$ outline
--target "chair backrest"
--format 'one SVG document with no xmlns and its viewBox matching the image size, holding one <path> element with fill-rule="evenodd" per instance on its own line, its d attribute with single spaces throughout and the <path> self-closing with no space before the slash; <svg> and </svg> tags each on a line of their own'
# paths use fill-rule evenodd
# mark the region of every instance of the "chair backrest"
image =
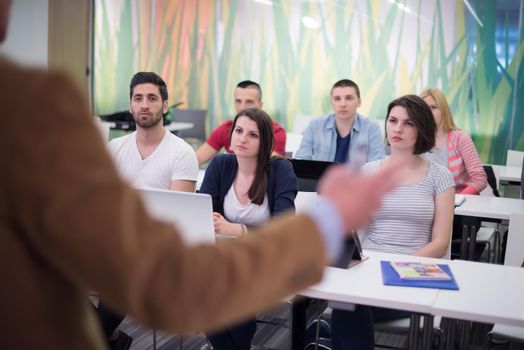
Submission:
<svg viewBox="0 0 524 350">
<path fill-rule="evenodd" d="M 303 134 L 304 131 L 310 122 L 312 120 L 316 118 L 315 116 L 296 116 L 294 119 L 292 132 L 296 134 Z"/>
<path fill-rule="evenodd" d="M 311 192 L 299 191 L 296 196 L 294 201 L 296 213 L 300 213 L 304 212 L 306 208 L 317 200 L 318 196 L 319 195 L 315 192 Z"/>
<path fill-rule="evenodd" d="M 129 110 L 125 110 L 113 113 L 99 116 L 102 120 L 107 122 L 114 123 L 114 128 L 120 130 L 135 130 L 136 126 L 132 115 Z"/>
<path fill-rule="evenodd" d="M 498 190 L 498 173 L 499 169 L 498 167 L 494 167 L 490 165 L 483 165 L 483 168 L 485 172 L 487 177 L 488 187 L 480 193 L 481 195 L 490 196 L 500 197 L 500 194 Z"/>
<path fill-rule="evenodd" d="M 524 152 L 520 151 L 512 150 L 507 150 L 507 154 L 506 165 L 509 166 L 513 166 L 520 167 L 523 163 L 524 156 Z"/>
<path fill-rule="evenodd" d="M 297 133 L 293 133 L 287 132 L 286 135 L 286 144 L 285 149 L 287 158 L 292 158 L 295 152 L 299 149 L 303 136 L 302 134 Z"/>
<path fill-rule="evenodd" d="M 520 214 L 512 213 L 510 216 L 509 229 L 508 227 L 506 250 L 504 260 L 504 265 L 520 267 L 524 264 L 524 214 Z"/>
<path fill-rule="evenodd" d="M 207 136 L 206 131 L 206 116 L 207 112 L 206 110 L 188 109 L 178 109 L 176 108 L 172 110 L 172 120 L 175 122 L 188 122 L 193 124 L 193 128 L 185 130 L 177 131 L 177 136 L 184 138 L 194 138 L 200 141 L 205 141 Z"/>
</svg>

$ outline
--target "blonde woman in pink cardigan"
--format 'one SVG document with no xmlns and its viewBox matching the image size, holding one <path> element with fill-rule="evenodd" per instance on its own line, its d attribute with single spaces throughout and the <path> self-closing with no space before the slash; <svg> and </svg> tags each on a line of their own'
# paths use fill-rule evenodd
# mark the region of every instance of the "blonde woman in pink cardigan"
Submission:
<svg viewBox="0 0 524 350">
<path fill-rule="evenodd" d="M 484 171 L 474 144 L 470 136 L 455 126 L 448 103 L 442 91 L 436 88 L 430 88 L 423 91 L 420 96 L 429 106 L 432 111 L 434 118 L 438 128 L 435 147 L 432 151 L 425 154 L 426 158 L 445 166 L 452 172 L 456 186 L 456 193 L 467 194 L 479 194 L 487 185 L 487 177 Z"/>
</svg>

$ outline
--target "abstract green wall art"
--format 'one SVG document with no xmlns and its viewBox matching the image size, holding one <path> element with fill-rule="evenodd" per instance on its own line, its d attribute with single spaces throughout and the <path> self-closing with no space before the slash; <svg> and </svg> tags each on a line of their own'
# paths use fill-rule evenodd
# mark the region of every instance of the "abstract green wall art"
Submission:
<svg viewBox="0 0 524 350">
<path fill-rule="evenodd" d="M 183 101 L 182 108 L 208 109 L 208 130 L 234 114 L 233 91 L 237 82 L 246 79 L 256 80 L 262 85 L 264 109 L 290 131 L 298 116 L 319 116 L 330 112 L 329 89 L 336 80 L 347 78 L 357 81 L 361 89 L 362 105 L 358 112 L 373 119 L 384 120 L 387 104 L 394 98 L 407 93 L 418 93 L 425 87 L 438 86 L 445 92 L 458 126 L 472 135 L 484 163 L 505 163 L 506 149 L 524 150 L 524 49 L 523 0 L 404 0 L 119 0 L 96 0 L 94 13 L 93 86 L 94 112 L 100 115 L 128 108 L 130 78 L 136 71 L 149 70 L 159 73 L 168 83 L 170 104 Z"/>
</svg>

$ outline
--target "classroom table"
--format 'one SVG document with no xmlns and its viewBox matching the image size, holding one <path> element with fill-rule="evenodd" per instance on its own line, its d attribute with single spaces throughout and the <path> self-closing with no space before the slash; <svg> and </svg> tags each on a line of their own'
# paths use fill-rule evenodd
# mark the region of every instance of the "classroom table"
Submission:
<svg viewBox="0 0 524 350">
<path fill-rule="evenodd" d="M 498 180 L 499 184 L 506 184 L 510 183 L 520 185 L 521 179 L 521 166 L 513 166 L 493 164 L 484 164 L 487 166 L 491 166 L 495 173 Z"/>
<path fill-rule="evenodd" d="M 469 218 L 479 218 L 483 220 L 487 220 L 497 222 L 504 220 L 510 220 L 510 213 L 519 213 L 524 214 L 524 200 L 512 198 L 480 196 L 476 195 L 465 195 L 465 201 L 459 206 L 455 207 L 455 215 L 459 215 L 465 217 L 464 222 L 467 230 L 463 230 L 462 234 L 461 251 L 460 258 L 469 260 L 473 259 L 476 243 L 476 228 Z"/>
<path fill-rule="evenodd" d="M 416 349 L 428 349 L 430 345 L 431 334 L 433 326 L 433 319 L 431 315 L 432 305 L 438 294 L 439 289 L 388 286 L 384 285 L 382 281 L 380 264 L 381 260 L 429 261 L 447 264 L 448 260 L 436 259 L 386 253 L 366 251 L 365 255 L 369 258 L 348 269 L 343 269 L 331 267 L 326 267 L 322 281 L 318 284 L 310 287 L 300 293 L 300 295 L 318 299 L 329 300 L 331 306 L 343 308 L 348 304 L 359 304 L 404 310 L 414 312 L 410 326 L 409 348 Z M 420 317 L 424 317 L 424 327 L 422 339 L 418 340 L 418 332 Z"/>
<path fill-rule="evenodd" d="M 189 122 L 171 122 L 165 126 L 168 131 L 174 132 L 191 129 L 194 127 L 194 124 Z"/>
<path fill-rule="evenodd" d="M 459 292 L 444 290 L 440 290 L 432 306 L 431 314 L 447 318 L 449 327 L 446 336 L 446 349 L 452 349 L 457 342 L 456 336 L 458 331 L 459 348 L 466 348 L 469 342 L 467 329 L 470 322 L 478 322 L 490 324 L 497 323 L 513 326 L 524 327 L 524 304 L 522 300 L 524 293 L 524 269 L 515 267 L 458 260 L 453 260 L 449 265 L 459 285 Z"/>
<path fill-rule="evenodd" d="M 172 132 L 186 130 L 190 129 L 194 127 L 194 123 L 184 122 L 170 122 L 169 124 L 165 125 L 166 129 Z M 109 125 L 111 129 L 113 129 L 117 128 L 117 123 L 115 122 L 107 122 Z M 125 127 L 120 126 L 119 129 L 121 130 L 125 130 L 130 128 L 126 125 Z"/>
<path fill-rule="evenodd" d="M 457 319 L 487 323 L 499 323 L 514 326 L 524 327 L 524 268 L 459 260 L 450 261 L 450 267 L 459 285 L 460 291 L 440 290 L 431 308 L 431 314 Z"/>
<path fill-rule="evenodd" d="M 498 166 L 499 168 L 499 182 L 504 183 L 509 183 L 513 184 L 520 185 L 521 181 L 521 173 L 522 169 L 521 167 L 511 166 Z"/>
<path fill-rule="evenodd" d="M 490 165 L 493 169 L 495 174 L 498 181 L 497 185 L 500 193 L 505 197 L 512 198 L 521 198 L 521 176 L 522 166 L 494 165 Z"/>
<path fill-rule="evenodd" d="M 484 219 L 509 220 L 511 213 L 524 213 L 524 200 L 512 198 L 471 195 L 465 195 L 465 201 L 459 206 L 455 208 L 455 215 L 476 217 Z"/>
<path fill-rule="evenodd" d="M 343 269 L 331 267 L 326 267 L 322 282 L 303 291 L 299 294 L 309 297 L 344 303 L 359 304 L 398 309 L 422 313 L 429 313 L 433 302 L 438 292 L 438 289 L 418 288 L 401 288 L 393 286 L 387 286 L 382 283 L 380 260 L 433 261 L 447 263 L 447 260 L 426 258 L 394 254 L 366 251 L 365 254 L 368 258 L 348 269 Z"/>
<path fill-rule="evenodd" d="M 418 344 L 416 337 L 419 324 L 410 325 L 410 339 L 410 348 L 422 349 L 431 347 L 433 316 L 438 316 L 460 320 L 488 323 L 496 323 L 524 327 L 524 303 L 522 303 L 524 292 L 524 269 L 515 267 L 458 260 L 444 260 L 366 251 L 369 258 L 361 263 L 349 269 L 342 269 L 327 267 L 322 281 L 318 284 L 305 289 L 300 295 L 343 303 L 353 303 L 412 311 L 425 318 L 422 341 Z M 410 287 L 383 286 L 380 267 L 380 260 L 399 260 L 443 263 L 448 264 L 459 286 L 459 291 Z M 454 339 L 448 337 L 447 345 L 455 344 Z"/>
</svg>

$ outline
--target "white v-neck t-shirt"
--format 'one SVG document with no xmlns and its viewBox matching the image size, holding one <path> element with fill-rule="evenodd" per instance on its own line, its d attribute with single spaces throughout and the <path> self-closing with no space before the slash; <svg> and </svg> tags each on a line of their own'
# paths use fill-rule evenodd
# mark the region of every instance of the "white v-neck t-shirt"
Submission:
<svg viewBox="0 0 524 350">
<path fill-rule="evenodd" d="M 136 137 L 136 131 L 128 135 L 111 140 L 108 146 L 113 158 L 115 164 L 120 174 L 133 186 L 137 188 L 169 189 L 171 181 L 180 180 L 197 181 L 198 175 L 198 163 L 195 152 L 191 146 L 183 140 L 166 130 L 164 137 L 153 153 L 146 158 L 142 159 L 137 146 Z"/>
<path fill-rule="evenodd" d="M 234 223 L 244 224 L 248 226 L 257 226 L 263 224 L 269 219 L 271 215 L 269 207 L 267 194 L 265 195 L 263 203 L 259 205 L 250 202 L 246 206 L 240 203 L 236 195 L 233 184 L 230 188 L 224 199 L 224 215 L 227 220 Z"/>
</svg>

